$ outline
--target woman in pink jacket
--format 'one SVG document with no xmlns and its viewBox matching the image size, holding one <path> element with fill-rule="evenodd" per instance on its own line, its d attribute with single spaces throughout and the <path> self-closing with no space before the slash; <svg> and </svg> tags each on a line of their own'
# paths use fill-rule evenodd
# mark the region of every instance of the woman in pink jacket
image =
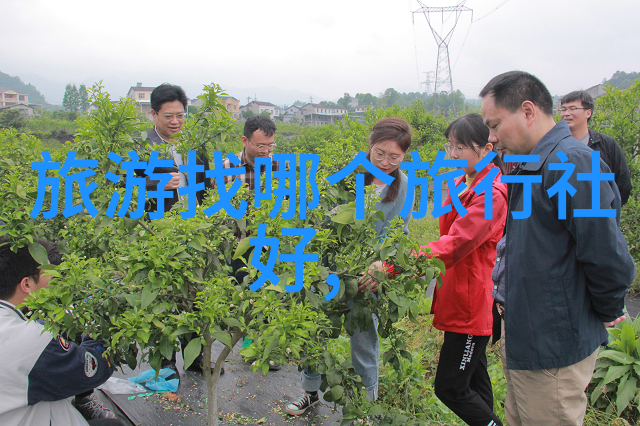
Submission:
<svg viewBox="0 0 640 426">
<path fill-rule="evenodd" d="M 483 160 L 486 155 L 493 155 L 493 145 L 488 142 L 489 131 L 479 114 L 468 114 L 452 122 L 444 133 L 449 142 L 443 146 L 453 160 L 466 160 L 466 167 L 459 167 L 466 174 L 455 181 L 457 185 L 466 185 L 466 189 L 457 196 L 467 212 L 464 216 L 455 209 L 439 217 L 441 238 L 427 245 L 444 263 L 446 268 L 442 286 L 434 291 L 432 307 L 433 325 L 444 332 L 444 342 L 441 349 L 435 381 L 435 392 L 437 397 L 464 421 L 470 425 L 484 426 L 503 425 L 493 410 L 493 397 L 491 383 L 487 369 L 486 346 L 492 333 L 492 272 L 496 259 L 496 245 L 502 236 L 507 212 L 507 187 L 500 182 L 502 162 L 498 156 L 479 171 L 474 167 Z M 485 219 L 485 194 L 478 188 L 479 195 L 473 190 L 496 171 L 491 187 L 484 187 L 491 190 L 492 219 Z M 451 196 L 449 192 L 444 205 L 451 204 Z"/>
</svg>

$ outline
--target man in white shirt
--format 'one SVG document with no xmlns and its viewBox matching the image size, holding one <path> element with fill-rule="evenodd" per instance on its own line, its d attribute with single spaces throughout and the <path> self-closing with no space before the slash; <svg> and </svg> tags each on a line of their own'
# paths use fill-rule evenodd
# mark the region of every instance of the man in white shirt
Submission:
<svg viewBox="0 0 640 426">
<path fill-rule="evenodd" d="M 55 337 L 38 322 L 29 322 L 19 307 L 30 293 L 47 287 L 51 277 L 44 275 L 40 265 L 32 258 L 27 247 L 18 248 L 16 253 L 11 250 L 12 242 L 6 237 L 0 237 L 0 366 L 0 425 L 25 426 L 73 426 L 88 425 L 83 416 L 70 402 L 69 397 L 87 392 L 105 382 L 113 372 L 114 368 L 110 360 L 102 356 L 105 350 L 102 342 L 85 337 L 79 346 L 61 336 Z M 88 424 L 123 425 L 118 419 L 94 419 Z M 55 246 L 42 239 L 41 244 L 49 251 Z"/>
</svg>

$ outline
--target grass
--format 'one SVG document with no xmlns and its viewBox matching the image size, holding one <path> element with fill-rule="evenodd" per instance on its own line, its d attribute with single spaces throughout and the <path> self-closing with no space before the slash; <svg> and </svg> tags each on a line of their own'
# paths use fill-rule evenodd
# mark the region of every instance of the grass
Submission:
<svg viewBox="0 0 640 426">
<path fill-rule="evenodd" d="M 418 241 L 421 245 L 425 245 L 440 238 L 439 225 L 439 220 L 434 218 L 429 212 L 424 218 L 418 219 L 412 219 L 409 223 L 409 234 Z"/>
<path fill-rule="evenodd" d="M 630 291 L 633 293 L 639 293 L 640 291 L 640 272 L 637 261 L 636 263 L 636 267 L 635 268 L 636 274 L 635 278 L 630 287 Z"/>
</svg>

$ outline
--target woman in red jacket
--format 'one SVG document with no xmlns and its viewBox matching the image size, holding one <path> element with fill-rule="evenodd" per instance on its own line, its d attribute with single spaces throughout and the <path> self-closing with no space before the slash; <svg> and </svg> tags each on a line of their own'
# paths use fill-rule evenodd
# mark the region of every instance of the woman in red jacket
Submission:
<svg viewBox="0 0 640 426">
<path fill-rule="evenodd" d="M 452 122 L 444 133 L 449 142 L 443 146 L 453 160 L 466 160 L 467 166 L 459 168 L 466 173 L 456 181 L 456 186 L 466 184 L 467 188 L 457 196 L 467 212 L 464 216 L 453 210 L 439 217 L 441 238 L 427 245 L 444 263 L 446 268 L 442 286 L 434 291 L 432 307 L 433 325 L 444 332 L 444 342 L 441 349 L 435 381 L 435 394 L 441 401 L 469 425 L 485 426 L 502 425 L 498 417 L 493 411 L 493 397 L 491 383 L 487 369 L 486 346 L 492 333 L 492 272 L 496 258 L 496 245 L 502 236 L 507 212 L 507 190 L 505 184 L 500 183 L 500 169 L 492 180 L 492 219 L 485 219 L 485 195 L 479 188 L 480 196 L 473 189 L 503 165 L 498 155 L 479 172 L 474 167 L 487 155 L 492 153 L 493 145 L 488 142 L 489 131 L 479 114 L 468 114 Z M 451 197 L 449 193 L 444 205 L 451 204 Z"/>
</svg>

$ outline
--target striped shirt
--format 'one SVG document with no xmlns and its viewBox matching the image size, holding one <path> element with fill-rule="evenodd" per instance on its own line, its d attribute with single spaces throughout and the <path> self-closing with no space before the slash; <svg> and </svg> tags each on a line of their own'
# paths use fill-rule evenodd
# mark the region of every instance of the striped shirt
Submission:
<svg viewBox="0 0 640 426">
<path fill-rule="evenodd" d="M 241 174 L 224 177 L 225 183 L 226 184 L 232 183 L 236 178 L 241 180 L 245 184 L 249 185 L 249 190 L 253 191 L 255 187 L 255 170 L 254 166 L 248 163 L 245 158 L 244 151 L 236 154 L 240 161 L 240 165 L 237 166 L 233 165 L 229 159 L 225 157 L 223 161 L 223 168 L 227 169 L 241 167 L 245 167 L 245 173 Z M 271 162 L 272 172 L 279 170 L 278 167 L 278 162 L 274 160 L 273 154 L 268 155 L 272 160 Z M 266 167 L 262 166 L 261 175 L 263 175 Z"/>
</svg>

